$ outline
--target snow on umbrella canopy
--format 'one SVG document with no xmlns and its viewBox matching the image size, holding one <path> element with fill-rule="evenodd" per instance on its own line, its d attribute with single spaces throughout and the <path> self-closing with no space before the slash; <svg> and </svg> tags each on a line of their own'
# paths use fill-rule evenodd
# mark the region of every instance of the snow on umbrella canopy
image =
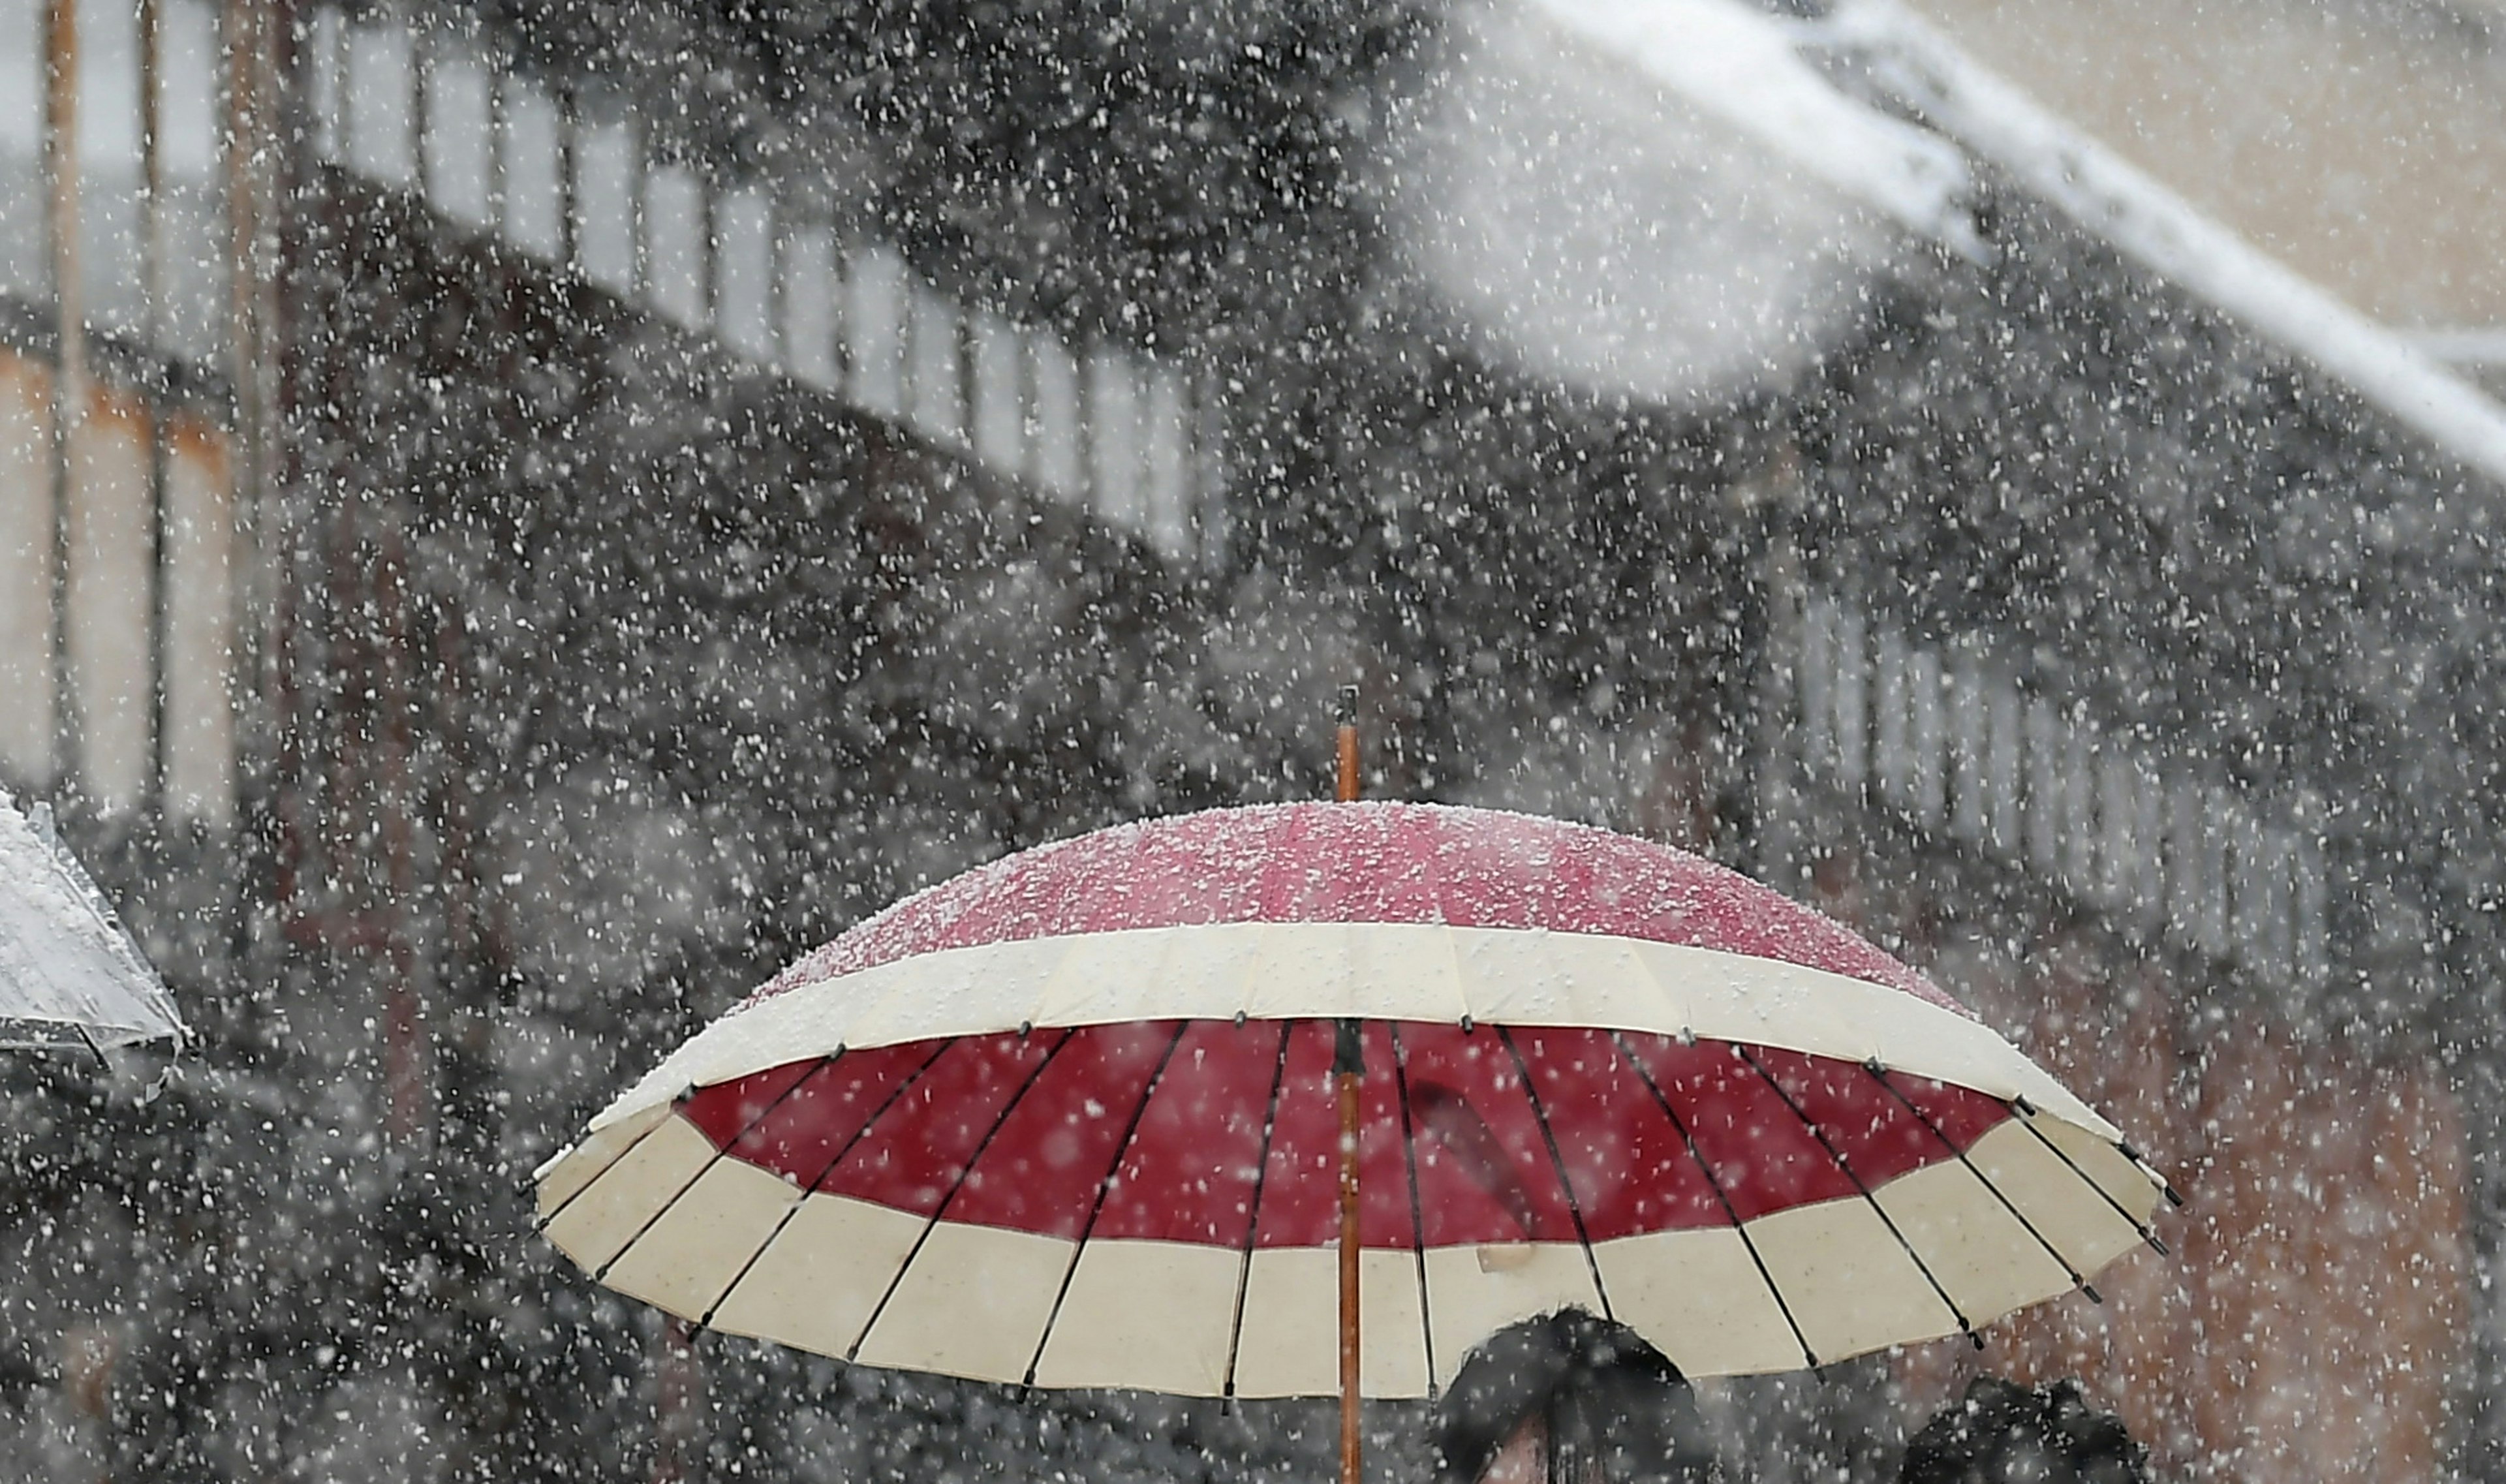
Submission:
<svg viewBox="0 0 2506 1484">
<path fill-rule="evenodd" d="M 1604 831 L 1487 811 L 1370 802 L 1229 809 L 1114 828 L 1011 856 L 913 897 L 806 957 L 635 1084 L 539 1175 L 545 1233 L 607 1285 L 701 1324 L 861 1362 L 1004 1383 L 1245 1396 L 1324 1395 L 1335 1390 L 1338 1118 L 1331 1080 L 1336 1022 L 1361 1017 L 1366 1065 L 1359 1147 L 1363 1391 L 1381 1397 L 1432 1395 L 1475 1345 L 1514 1320 L 1574 1307 L 1633 1326 L 1691 1376 L 1792 1369 L 1966 1329 L 2072 1287 L 2140 1241 L 2165 1186 L 2105 1121 L 1919 975 L 1825 918 L 1700 857 Z"/>
</svg>

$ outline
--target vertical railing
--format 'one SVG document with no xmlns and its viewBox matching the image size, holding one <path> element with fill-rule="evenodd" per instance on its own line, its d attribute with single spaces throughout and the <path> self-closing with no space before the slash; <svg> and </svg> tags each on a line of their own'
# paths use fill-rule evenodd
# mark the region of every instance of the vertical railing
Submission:
<svg viewBox="0 0 2506 1484">
<path fill-rule="evenodd" d="M 308 14 L 303 76 L 314 157 L 378 188 L 422 199 L 449 230 L 490 237 L 714 344 L 735 360 L 840 396 L 995 473 L 1090 511 L 1177 561 L 1211 561 L 1220 549 L 1223 464 L 1208 380 L 1189 363 L 1108 344 L 1074 344 L 1047 325 L 1016 323 L 988 306 L 967 304 L 916 271 L 893 246 L 838 226 L 815 202 L 843 197 L 843 182 L 782 178 L 717 167 L 656 135 L 629 99 L 584 79 L 570 87 L 502 62 L 483 40 L 450 18 L 323 7 Z"/>
<path fill-rule="evenodd" d="M 655 137 L 625 99 L 520 70 L 470 20 L 322 6 L 290 13 L 264 0 L 0 0 L 0 682 L 16 700 L 0 713 L 0 786 L 70 789 L 108 813 L 162 808 L 173 818 L 223 825 L 237 810 L 239 613 L 264 621 L 279 600 L 237 548 L 273 476 L 274 197 L 282 66 L 314 161 L 423 204 L 448 234 L 484 237 L 617 296 L 753 367 L 843 398 L 991 472 L 1096 516 L 1179 563 L 1215 561 L 1224 548 L 1224 416 L 1196 360 L 1081 339 L 957 298 L 828 208 L 844 184 L 721 168 Z"/>
<path fill-rule="evenodd" d="M 1922 644 L 1846 597 L 1813 590 L 1801 603 L 1794 666 L 1799 764 L 1814 779 L 1872 801 L 1922 833 L 1971 848 L 2055 888 L 2137 936 L 2160 937 L 2227 961 L 2268 985 L 2304 988 L 2323 983 L 2333 972 L 2322 800 L 2307 789 L 2257 799 L 2226 780 L 2223 770 L 2191 749 L 2101 725 L 2081 702 L 2029 690 L 1979 641 Z"/>
<path fill-rule="evenodd" d="M 0 787 L 66 791 L 107 815 L 161 809 L 175 821 L 224 825 L 235 815 L 233 587 L 235 530 L 231 412 L 222 390 L 227 320 L 220 126 L 221 18 L 210 0 L 0 0 Z"/>
</svg>

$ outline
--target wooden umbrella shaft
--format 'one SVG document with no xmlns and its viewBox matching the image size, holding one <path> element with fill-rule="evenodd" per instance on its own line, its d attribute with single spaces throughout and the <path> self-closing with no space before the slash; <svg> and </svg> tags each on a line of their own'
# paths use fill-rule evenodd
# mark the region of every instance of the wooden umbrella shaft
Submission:
<svg viewBox="0 0 2506 1484">
<path fill-rule="evenodd" d="M 1335 1068 L 1340 1118 L 1340 1192 L 1339 1273 L 1341 1432 L 1341 1484 L 1360 1484 L 1361 1472 L 1359 1171 L 1358 1162 L 1362 1047 L 1360 1027 L 1353 1019 L 1341 1022 Z M 1358 731 L 1355 725 L 1353 687 L 1342 691 L 1337 738 L 1337 799 L 1343 803 L 1357 801 L 1360 789 Z"/>
<path fill-rule="evenodd" d="M 1347 1068 L 1337 1073 L 1341 1135 L 1339 1272 L 1340 1320 L 1341 1484 L 1359 1484 L 1361 1472 L 1360 1327 L 1359 1282 L 1360 1268 L 1358 1145 L 1361 1073 Z"/>
</svg>

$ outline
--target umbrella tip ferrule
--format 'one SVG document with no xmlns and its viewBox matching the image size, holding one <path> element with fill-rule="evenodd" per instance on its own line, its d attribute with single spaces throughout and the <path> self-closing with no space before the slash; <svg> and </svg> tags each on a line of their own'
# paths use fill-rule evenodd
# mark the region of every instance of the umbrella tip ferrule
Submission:
<svg viewBox="0 0 2506 1484">
<path fill-rule="evenodd" d="M 2093 1284 L 2083 1282 L 2080 1285 L 2080 1291 L 2086 1295 L 2093 1303 L 2100 1305 L 2104 1303 L 2103 1297 Z"/>
<path fill-rule="evenodd" d="M 1459 1025 L 1461 1030 L 1466 1035 L 1472 1033 L 1476 1028 L 1475 1018 L 1471 1015 L 1466 1013 L 1460 1019 Z"/>
<path fill-rule="evenodd" d="M 2144 1239 L 2149 1247 L 2162 1256 L 2171 1257 L 2171 1250 L 2164 1241 L 2153 1232 L 2144 1233 Z"/>
<path fill-rule="evenodd" d="M 1336 693 L 1334 705 L 1334 717 L 1336 724 L 1345 727 L 1355 726 L 1360 687 L 1353 683 L 1341 685 Z"/>
<path fill-rule="evenodd" d="M 2187 1200 L 2170 1182 L 2162 1182 L 2162 1189 L 2165 1199 L 2174 1208 L 2180 1210 L 2186 1208 Z"/>
</svg>

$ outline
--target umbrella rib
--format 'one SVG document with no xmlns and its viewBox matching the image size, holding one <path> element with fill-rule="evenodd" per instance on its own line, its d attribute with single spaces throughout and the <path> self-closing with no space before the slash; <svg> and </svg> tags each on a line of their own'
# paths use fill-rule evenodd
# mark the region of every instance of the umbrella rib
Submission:
<svg viewBox="0 0 2506 1484">
<path fill-rule="evenodd" d="M 1402 1123 L 1402 1139 L 1414 1229 L 1414 1247 L 1419 1294 L 1422 1336 L 1430 1394 L 1434 1390 L 1434 1354 L 1423 1227 L 1423 1208 L 1418 1181 L 1414 1131 L 1406 1079 L 1406 1056 L 1402 1045 L 1397 1022 L 1387 1022 Z"/>
<path fill-rule="evenodd" d="M 1697 1142 L 1693 1133 L 1619 1032 L 1612 1031 L 1609 1037 L 1680 1137 L 1731 1223 L 1795 1338 L 1808 1367 L 1814 1371 L 1821 1367 L 1797 1320 L 1733 1202 Z"/>
<path fill-rule="evenodd" d="M 1966 1151 L 1951 1141 L 1936 1121 L 1891 1081 L 1885 1068 L 1875 1060 L 1864 1064 L 1865 1069 L 1955 1156 L 1974 1176 L 2065 1272 L 2074 1285 L 2095 1302 L 2102 1302 L 2102 1297 L 2085 1276 L 1976 1164 Z"/>
<path fill-rule="evenodd" d="M 2186 1198 L 2172 1185 L 2170 1180 L 2127 1140 L 2118 1139 L 2112 1141 L 2116 1150 L 2136 1166 L 2142 1174 L 2159 1185 L 2166 1200 L 2173 1207 L 2181 1209 L 2186 1205 Z"/>
<path fill-rule="evenodd" d="M 1271 1150 L 1294 1022 L 1282 1020 L 1276 1063 L 1264 1124 L 1250 1199 L 1233 1320 L 1223 1395 L 1231 1400 L 1234 1395 L 1236 1364 L 1250 1268 L 1258 1233 L 1261 1203 L 1267 1181 L 1268 1161 Z"/>
<path fill-rule="evenodd" d="M 1031 1386 L 1075 1276 L 1076 1269 L 1133 1140 L 1166 1069 L 1194 1022 L 1179 1021 L 1176 1032 L 1146 1083 L 1098 1186 L 1088 1216 L 1075 1245 L 1033 1355 L 1020 1382 L 1021 1386 Z"/>
<path fill-rule="evenodd" d="M 1915 1248 L 1882 1207 L 1843 1151 L 1742 1043 L 1730 1042 L 1736 1054 L 1749 1065 L 1829 1155 L 1890 1234 L 1896 1240 L 1949 1312 L 1959 1329 L 1980 1349 L 1984 1344 L 1958 1304 L 1950 1295 Z"/>
<path fill-rule="evenodd" d="M 728 1148 L 748 1137 L 802 1085 L 817 1075 L 840 1052 L 821 1059 L 819 1066 L 796 1080 L 755 1113 L 729 1144 L 715 1148 L 698 1170 L 686 1179 L 676 1191 L 648 1216 L 626 1243 L 593 1273 L 594 1281 L 602 1281 L 679 1201 L 726 1157 Z M 677 1116 L 677 1107 L 684 1104 L 691 1093 L 676 1101 L 671 1116 Z"/>
<path fill-rule="evenodd" d="M 1508 1028 L 1501 1026 L 1494 1029 L 1514 1060 L 1529 1106 L 1541 1131 L 1556 1175 L 1564 1193 L 1579 1245 L 1583 1250 L 1605 1321 L 1616 1321 L 1577 1196 L 1553 1129 L 1533 1088 L 1526 1060 Z"/>
<path fill-rule="evenodd" d="M 949 1049 L 959 1043 L 959 1037 L 947 1038 L 921 1065 L 900 1082 L 826 1162 L 818 1176 L 786 1208 L 770 1232 L 698 1321 L 698 1328 L 709 1327 L 713 1318 L 779 1237 L 811 1196 L 817 1193 L 839 1165 L 851 1153 L 888 1109 L 904 1097 Z"/>
<path fill-rule="evenodd" d="M 994 1139 L 1057 1055 L 1076 1035 L 1066 1029 L 1049 1048 L 997 1114 L 990 1128 L 971 1152 L 890 1280 L 879 1300 L 842 1358 L 851 1363 L 891 1302 L 903 1281 Z"/>
<path fill-rule="evenodd" d="M 2033 1123 L 2034 1106 L 2023 1099 L 2004 1100 L 2022 1124 L 2077 1177 L 2094 1191 L 2119 1217 L 2128 1223 L 2144 1242 L 2163 1256 L 2171 1256 L 2171 1251 L 2148 1225 L 2130 1213 L 2112 1193 L 2081 1168 L 2073 1159 Z"/>
</svg>

